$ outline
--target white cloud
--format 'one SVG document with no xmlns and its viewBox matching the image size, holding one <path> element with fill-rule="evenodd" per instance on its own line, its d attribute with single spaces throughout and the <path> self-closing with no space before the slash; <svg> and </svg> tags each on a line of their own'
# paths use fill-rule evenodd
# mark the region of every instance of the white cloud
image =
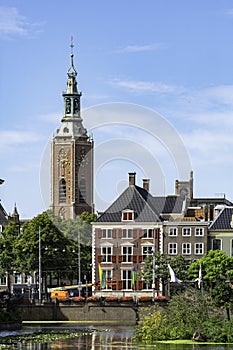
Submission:
<svg viewBox="0 0 233 350">
<path fill-rule="evenodd" d="M 123 48 L 116 50 L 117 53 L 133 53 L 138 52 L 153 51 L 161 49 L 166 47 L 165 45 L 160 43 L 155 43 L 157 44 L 138 45 L 129 45 Z"/>
<path fill-rule="evenodd" d="M 140 81 L 128 80 L 124 80 L 116 79 L 111 82 L 111 84 L 127 89 L 139 92 L 164 93 L 179 94 L 184 92 L 184 88 L 180 86 L 170 85 L 164 83 L 158 82 Z"/>
<path fill-rule="evenodd" d="M 15 147 L 20 146 L 25 146 L 23 145 L 34 143 L 40 140 L 40 138 L 38 134 L 34 132 L 28 131 L 15 131 L 11 130 L 13 131 L 0 131 L 0 148 L 1 152 L 5 152 L 6 149 L 12 146 L 15 148 Z"/>
<path fill-rule="evenodd" d="M 30 34 L 35 33 L 40 31 L 39 27 L 41 27 L 42 23 L 30 23 L 25 16 L 21 15 L 16 7 L 8 7 L 0 6 L 0 34 L 7 35 L 13 35 L 26 36 Z"/>
</svg>

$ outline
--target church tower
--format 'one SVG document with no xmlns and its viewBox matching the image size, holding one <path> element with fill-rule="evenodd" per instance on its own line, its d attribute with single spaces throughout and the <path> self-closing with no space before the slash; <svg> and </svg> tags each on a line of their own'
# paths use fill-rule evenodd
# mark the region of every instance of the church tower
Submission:
<svg viewBox="0 0 233 350">
<path fill-rule="evenodd" d="M 93 212 L 93 147 L 94 145 L 92 137 L 88 136 L 87 131 L 84 127 L 82 122 L 80 105 L 82 93 L 78 91 L 77 79 L 77 72 L 74 66 L 73 41 L 71 37 L 71 42 L 70 67 L 67 72 L 67 86 L 66 91 L 62 94 L 64 101 L 64 114 L 62 119 L 60 128 L 56 132 L 51 141 L 51 207 L 55 216 L 60 216 L 66 219 L 73 219 L 84 211 Z"/>
</svg>

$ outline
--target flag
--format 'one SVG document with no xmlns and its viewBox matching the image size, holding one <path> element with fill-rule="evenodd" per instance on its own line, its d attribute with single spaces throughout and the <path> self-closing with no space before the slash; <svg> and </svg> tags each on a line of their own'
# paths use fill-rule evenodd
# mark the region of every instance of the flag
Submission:
<svg viewBox="0 0 233 350">
<path fill-rule="evenodd" d="M 178 278 L 176 276 L 174 271 L 168 263 L 168 268 L 170 276 L 170 282 L 179 282 Z"/>
<path fill-rule="evenodd" d="M 202 276 L 202 267 L 200 263 L 199 268 L 198 278 L 197 278 L 194 280 L 198 282 L 198 288 L 200 289 L 201 288 Z"/>
<path fill-rule="evenodd" d="M 99 267 L 99 271 L 100 285 L 102 289 L 106 288 L 106 272 L 102 270 L 102 268 L 100 264 L 97 266 Z"/>
<path fill-rule="evenodd" d="M 132 289 L 133 289 L 136 279 L 136 274 L 134 265 L 132 265 L 132 274 L 131 285 Z"/>
</svg>

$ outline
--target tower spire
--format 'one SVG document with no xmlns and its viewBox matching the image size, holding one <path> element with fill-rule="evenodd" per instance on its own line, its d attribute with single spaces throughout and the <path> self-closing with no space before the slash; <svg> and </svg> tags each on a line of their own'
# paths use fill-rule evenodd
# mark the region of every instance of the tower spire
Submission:
<svg viewBox="0 0 233 350">
<path fill-rule="evenodd" d="M 74 66 L 74 55 L 73 51 L 74 45 L 73 40 L 73 36 L 71 36 L 70 41 L 71 54 L 70 52 L 71 63 L 70 67 L 67 72 L 69 78 L 70 77 L 75 77 L 77 76 L 77 72 Z"/>
</svg>

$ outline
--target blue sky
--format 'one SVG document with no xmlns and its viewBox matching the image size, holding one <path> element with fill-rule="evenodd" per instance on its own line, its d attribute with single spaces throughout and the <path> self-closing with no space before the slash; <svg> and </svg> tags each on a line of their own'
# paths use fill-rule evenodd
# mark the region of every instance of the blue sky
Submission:
<svg viewBox="0 0 233 350">
<path fill-rule="evenodd" d="M 177 177 L 185 181 L 189 176 L 189 164 L 185 163 L 185 172 L 180 171 L 178 164 L 184 155 L 178 150 L 172 154 L 175 146 L 170 141 L 179 136 L 183 143 L 183 148 L 189 156 L 190 167 L 194 172 L 194 193 L 196 197 L 208 196 L 213 197 L 225 192 L 227 199 L 233 200 L 233 188 L 231 184 L 233 165 L 232 149 L 233 145 L 233 1 L 205 0 L 148 0 L 143 3 L 139 1 L 88 1 L 71 0 L 67 2 L 62 1 L 0 0 L 0 100 L 1 104 L 0 155 L 0 177 L 6 180 L 0 188 L 0 198 L 7 212 L 11 212 L 16 201 L 21 218 L 31 218 L 46 209 L 49 201 L 49 172 L 44 160 L 52 133 L 59 126 L 63 111 L 62 91 L 66 88 L 66 73 L 69 66 L 69 37 L 74 36 L 75 65 L 79 73 L 78 78 L 79 89 L 83 92 L 82 102 L 84 123 L 93 134 L 95 140 L 96 156 L 95 180 L 96 184 L 96 210 L 104 210 L 126 185 L 128 171 L 136 171 L 139 186 L 142 177 L 150 177 L 152 194 L 174 193 L 174 182 Z M 171 132 L 172 136 L 165 139 L 160 137 L 161 131 Z M 101 119 L 107 113 L 110 121 L 102 126 Z M 131 105 L 140 106 L 132 111 Z M 155 110 L 154 119 L 151 115 L 151 110 Z M 123 115 L 128 125 L 123 124 Z M 138 123 L 143 121 L 143 129 Z M 41 182 L 40 173 L 44 174 Z M 96 128 L 95 119 L 99 121 Z"/>
</svg>

